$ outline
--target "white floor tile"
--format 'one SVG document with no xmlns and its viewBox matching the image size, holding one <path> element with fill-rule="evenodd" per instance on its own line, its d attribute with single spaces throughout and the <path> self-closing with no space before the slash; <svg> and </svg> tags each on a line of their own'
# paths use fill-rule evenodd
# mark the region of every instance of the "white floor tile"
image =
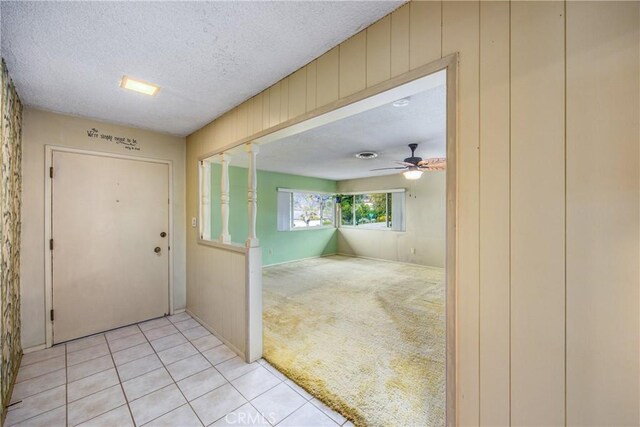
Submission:
<svg viewBox="0 0 640 427">
<path fill-rule="evenodd" d="M 320 410 L 310 403 L 307 403 L 283 420 L 278 426 L 298 427 L 302 426 L 307 427 L 335 427 L 339 424 L 337 424 Z"/>
<path fill-rule="evenodd" d="M 28 397 L 56 387 L 65 384 L 66 380 L 66 369 L 61 369 L 56 371 L 27 380 L 15 384 L 11 398 L 11 403 L 13 403 Z"/>
<path fill-rule="evenodd" d="M 237 356 L 237 354 L 225 345 L 220 345 L 214 348 L 201 352 L 214 366 L 225 361 L 233 358 Z"/>
<path fill-rule="evenodd" d="M 16 380 L 17 383 L 27 380 L 62 369 L 65 367 L 65 355 L 48 359 L 28 365 L 20 367 L 18 373 Z"/>
<path fill-rule="evenodd" d="M 182 322 L 180 321 L 188 320 L 192 318 L 188 313 L 184 312 L 181 313 L 172 315 L 167 317 L 167 319 L 173 323 Z"/>
<path fill-rule="evenodd" d="M 155 353 L 153 349 L 146 340 L 144 343 L 113 353 L 113 358 L 117 366 L 130 362 Z"/>
<path fill-rule="evenodd" d="M 47 349 L 35 351 L 33 352 L 24 354 L 21 360 L 21 367 L 46 360 L 52 358 L 65 355 L 65 345 L 61 344 Z"/>
<path fill-rule="evenodd" d="M 196 327 L 182 331 L 182 333 L 187 339 L 192 340 L 209 335 L 210 335 L 210 332 L 205 328 L 201 326 L 196 326 Z"/>
<path fill-rule="evenodd" d="M 266 417 L 273 421 L 277 424 L 303 405 L 308 402 L 286 384 L 282 383 L 259 396 L 251 401 L 252 405 L 261 413 Z"/>
<path fill-rule="evenodd" d="M 66 386 L 63 385 L 26 398 L 20 402 L 10 407 L 7 413 L 5 424 L 7 427 L 12 425 L 65 405 L 66 391 Z"/>
<path fill-rule="evenodd" d="M 178 361 L 186 358 L 198 353 L 197 349 L 190 343 L 185 343 L 159 352 L 158 351 L 158 355 L 162 361 L 166 365 L 171 364 Z"/>
<path fill-rule="evenodd" d="M 191 402 L 191 405 L 200 419 L 206 426 L 223 417 L 228 413 L 238 408 L 247 402 L 229 383 L 206 394 Z"/>
<path fill-rule="evenodd" d="M 61 406 L 55 409 L 54 409 L 32 418 L 30 418 L 22 422 L 14 425 L 22 427 L 66 427 L 66 406 Z"/>
<path fill-rule="evenodd" d="M 287 377 L 267 362 L 263 363 L 265 364 L 262 364 L 265 369 L 266 369 L 275 376 L 283 381 L 287 380 Z"/>
<path fill-rule="evenodd" d="M 72 366 L 67 369 L 67 382 L 72 382 L 108 369 L 114 367 L 111 355 L 106 355 L 101 357 L 94 359 Z"/>
<path fill-rule="evenodd" d="M 250 400 L 256 397 L 279 384 L 281 381 L 274 376 L 261 366 L 260 366 L 234 380 L 230 382 L 246 399 Z"/>
<path fill-rule="evenodd" d="M 157 369 L 163 367 L 162 363 L 156 355 L 153 354 L 119 366 L 117 368 L 120 377 L 120 381 L 124 382 L 136 377 Z"/>
<path fill-rule="evenodd" d="M 186 403 L 186 401 L 175 384 L 173 384 L 142 397 L 130 403 L 130 406 L 136 425 L 142 425 Z"/>
<path fill-rule="evenodd" d="M 106 342 L 104 334 L 98 334 L 84 338 L 83 338 L 66 343 L 67 352 L 69 353 L 73 352 L 97 345 Z"/>
<path fill-rule="evenodd" d="M 310 400 L 314 397 L 305 390 L 294 382 L 289 379 L 285 380 L 285 383 L 304 398 L 307 400 Z"/>
<path fill-rule="evenodd" d="M 186 338 L 180 333 L 176 333 L 151 341 L 151 344 L 157 353 L 158 352 L 177 346 L 184 343 L 188 342 Z"/>
<path fill-rule="evenodd" d="M 122 338 L 115 339 L 109 342 L 109 345 L 111 352 L 116 352 L 147 342 L 146 338 L 142 332 L 138 332 Z"/>
<path fill-rule="evenodd" d="M 134 425 L 129 409 L 127 405 L 123 405 L 102 414 L 79 425 L 83 427 L 133 427 Z"/>
<path fill-rule="evenodd" d="M 67 402 L 71 402 L 118 384 L 119 384 L 119 379 L 117 374 L 115 368 L 112 368 L 81 379 L 68 384 L 67 393 Z"/>
<path fill-rule="evenodd" d="M 178 382 L 177 384 L 189 402 L 201 396 L 212 390 L 221 386 L 227 383 L 226 379 L 214 368 L 212 367 L 190 376 Z"/>
<path fill-rule="evenodd" d="M 191 340 L 191 343 L 201 352 L 215 347 L 220 345 L 223 343 L 219 339 L 212 334 L 208 333 L 209 334 Z"/>
<path fill-rule="evenodd" d="M 180 407 L 146 424 L 145 427 L 200 427 L 202 424 L 190 406 L 188 404 Z"/>
<path fill-rule="evenodd" d="M 120 385 L 116 385 L 68 404 L 68 422 L 70 426 L 74 426 L 108 412 L 113 409 L 126 403 L 126 401 Z"/>
<path fill-rule="evenodd" d="M 341 425 L 347 420 L 340 414 L 326 405 L 322 402 L 315 398 L 310 401 L 310 402 L 337 423 Z"/>
<path fill-rule="evenodd" d="M 152 341 L 161 338 L 165 336 L 171 335 L 180 332 L 171 324 L 165 326 L 145 331 L 144 333 L 149 341 Z"/>
<path fill-rule="evenodd" d="M 158 328 L 169 325 L 172 323 L 165 317 L 155 319 L 151 320 L 138 324 L 139 328 L 144 332 L 153 329 Z"/>
<path fill-rule="evenodd" d="M 71 366 L 99 357 L 109 354 L 109 349 L 105 341 L 104 342 L 84 349 L 69 353 L 67 356 L 67 366 Z"/>
<path fill-rule="evenodd" d="M 247 364 L 243 359 L 237 356 L 232 359 L 230 359 L 215 366 L 225 378 L 230 381 L 235 379 L 254 369 L 258 368 L 260 365 L 256 363 Z"/>
<path fill-rule="evenodd" d="M 198 322 L 194 319 L 190 319 L 179 322 L 175 322 L 174 325 L 178 330 L 183 331 L 199 326 L 201 326 L 199 322 Z"/>
<path fill-rule="evenodd" d="M 160 368 L 122 383 L 127 399 L 130 402 L 145 395 L 165 387 L 168 385 L 173 384 L 173 380 L 166 370 L 165 368 Z"/>
<path fill-rule="evenodd" d="M 211 367 L 211 364 L 200 354 L 195 354 L 195 355 L 166 366 L 171 375 L 176 382 L 181 380 L 198 372 L 202 371 Z"/>
<path fill-rule="evenodd" d="M 106 333 L 105 334 L 107 341 L 111 342 L 111 341 L 129 336 L 140 332 L 140 328 L 136 325 L 131 325 L 125 327 L 113 330 Z"/>
<path fill-rule="evenodd" d="M 269 419 L 261 414 L 249 403 L 247 403 L 239 408 L 230 412 L 211 425 L 216 426 L 236 426 L 249 427 L 247 426 L 256 427 L 270 427 Z"/>
</svg>

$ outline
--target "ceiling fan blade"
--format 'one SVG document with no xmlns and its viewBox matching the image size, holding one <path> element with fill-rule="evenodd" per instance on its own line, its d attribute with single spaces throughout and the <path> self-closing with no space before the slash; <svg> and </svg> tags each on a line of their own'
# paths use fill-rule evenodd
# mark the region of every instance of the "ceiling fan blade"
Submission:
<svg viewBox="0 0 640 427">
<path fill-rule="evenodd" d="M 372 171 L 389 170 L 397 170 L 406 169 L 406 167 L 391 167 L 387 168 L 380 168 L 369 170 Z"/>
<path fill-rule="evenodd" d="M 446 158 L 431 158 L 429 159 L 423 160 L 418 163 L 418 167 L 433 170 L 444 170 L 446 167 Z"/>
<path fill-rule="evenodd" d="M 406 167 L 414 167 L 417 165 L 412 163 L 401 161 L 396 161 L 393 163 L 396 163 L 400 165 L 402 165 Z"/>
</svg>

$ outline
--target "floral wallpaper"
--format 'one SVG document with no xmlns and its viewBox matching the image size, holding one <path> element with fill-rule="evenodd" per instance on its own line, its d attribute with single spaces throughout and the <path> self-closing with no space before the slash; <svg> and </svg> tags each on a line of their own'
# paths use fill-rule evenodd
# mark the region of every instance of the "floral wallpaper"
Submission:
<svg viewBox="0 0 640 427">
<path fill-rule="evenodd" d="M 10 399 L 11 388 L 18 370 L 22 352 L 20 334 L 20 275 L 21 195 L 22 176 L 21 171 L 22 145 L 22 105 L 8 72 L 4 61 L 2 58 L 0 117 L 1 121 L 0 136 L 0 240 L 0 313 L 1 317 L 0 328 L 1 358 L 0 375 L 0 399 L 3 420 L 6 412 L 6 406 Z"/>
</svg>

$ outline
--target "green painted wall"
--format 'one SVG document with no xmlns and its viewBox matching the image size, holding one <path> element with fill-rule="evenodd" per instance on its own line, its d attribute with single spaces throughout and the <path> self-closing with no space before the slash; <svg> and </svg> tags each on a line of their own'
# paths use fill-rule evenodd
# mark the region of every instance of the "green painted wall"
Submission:
<svg viewBox="0 0 640 427">
<path fill-rule="evenodd" d="M 337 253 L 337 229 L 317 229 L 290 231 L 277 231 L 277 187 L 328 192 L 337 192 L 337 182 L 329 180 L 263 171 L 258 171 L 258 211 L 256 232 L 263 250 L 263 266 L 304 258 Z M 230 213 L 229 228 L 232 242 L 244 244 L 248 233 L 247 188 L 247 169 L 231 166 L 229 170 L 230 194 Z M 212 163 L 211 168 L 211 222 L 212 237 L 217 238 L 221 233 L 220 202 L 220 187 L 221 165 Z"/>
</svg>

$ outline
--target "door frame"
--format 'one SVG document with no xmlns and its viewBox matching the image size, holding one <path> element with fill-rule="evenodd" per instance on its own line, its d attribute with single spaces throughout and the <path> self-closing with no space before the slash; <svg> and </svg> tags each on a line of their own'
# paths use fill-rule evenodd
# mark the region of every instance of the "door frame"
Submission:
<svg viewBox="0 0 640 427">
<path fill-rule="evenodd" d="M 45 159 L 43 172 L 45 191 L 44 195 L 45 219 L 43 241 L 44 245 L 45 273 L 45 348 L 53 346 L 53 322 L 50 318 L 50 312 L 53 308 L 53 270 L 52 253 L 49 247 L 49 241 L 52 237 L 52 191 L 53 181 L 50 177 L 49 172 L 52 166 L 53 156 L 55 152 L 71 153 L 153 163 L 166 164 L 168 168 L 168 186 L 169 204 L 168 227 L 168 264 L 168 288 L 169 314 L 174 314 L 174 293 L 173 272 L 174 268 L 173 243 L 174 222 L 173 217 L 174 198 L 173 189 L 173 162 L 169 160 L 156 159 L 139 156 L 125 155 L 113 153 L 51 145 L 45 145 Z"/>
</svg>

